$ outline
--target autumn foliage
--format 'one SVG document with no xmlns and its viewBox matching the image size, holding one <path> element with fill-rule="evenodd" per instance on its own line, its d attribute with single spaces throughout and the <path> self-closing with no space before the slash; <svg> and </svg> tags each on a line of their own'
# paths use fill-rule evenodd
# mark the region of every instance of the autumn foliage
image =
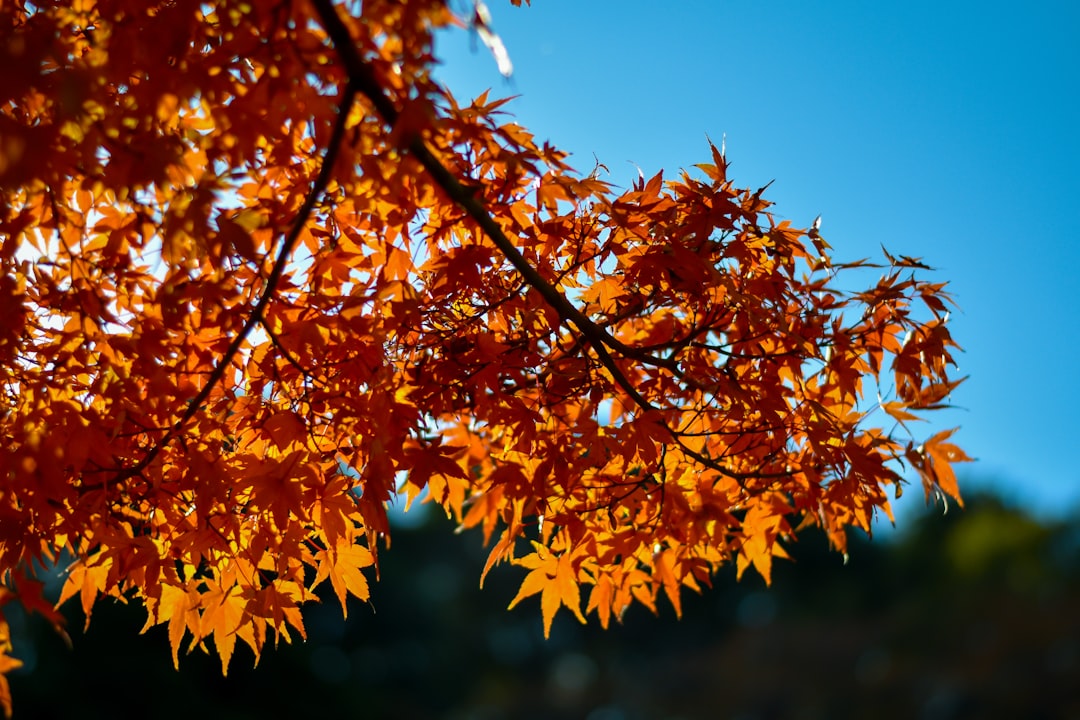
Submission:
<svg viewBox="0 0 1080 720">
<path fill-rule="evenodd" d="M 960 498 L 951 464 L 967 459 L 946 431 L 920 438 L 914 425 L 956 388 L 944 284 L 927 281 L 919 260 L 885 253 L 880 262 L 837 262 L 818 232 L 775 221 L 761 190 L 741 190 L 730 181 L 722 148 L 676 179 L 642 178 L 627 190 L 569 168 L 564 155 L 507 118 L 488 95 L 463 103 L 433 80 L 432 32 L 445 26 L 488 33 L 485 13 L 456 18 L 443 0 L 169 2 L 15 2 L 0 8 L 0 389 L 0 566 L 2 598 L 61 621 L 42 591 L 43 568 L 66 567 L 61 603 L 77 596 L 87 616 L 102 596 L 138 600 L 147 607 L 147 627 L 167 624 L 173 655 L 212 643 L 226 670 L 239 640 L 258 656 L 270 640 L 305 635 L 301 606 L 327 581 L 344 607 L 348 594 L 366 600 L 380 550 L 389 544 L 388 502 L 435 502 L 464 527 L 481 527 L 494 563 L 511 562 L 526 570 L 517 599 L 539 594 L 546 629 L 560 607 L 607 625 L 635 601 L 654 610 L 661 594 L 679 611 L 682 588 L 697 590 L 724 564 L 768 574 L 800 527 L 820 525 L 842 552 L 847 527 L 867 529 L 912 468 L 930 493 Z M 17 665 L 0 615 L 0 676 Z"/>
</svg>

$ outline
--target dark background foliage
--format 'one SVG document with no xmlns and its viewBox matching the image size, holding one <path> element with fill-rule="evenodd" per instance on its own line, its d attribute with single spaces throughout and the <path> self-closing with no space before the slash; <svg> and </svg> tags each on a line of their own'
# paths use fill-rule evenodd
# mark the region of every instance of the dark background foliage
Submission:
<svg viewBox="0 0 1080 720">
<path fill-rule="evenodd" d="M 197 651 L 181 658 L 180 673 L 173 670 L 164 626 L 138 636 L 144 617 L 141 607 L 99 602 L 87 633 L 75 602 L 69 609 L 73 650 L 35 619 L 15 618 L 16 649 L 28 666 L 12 675 L 16 719 L 145 717 L 226 719 L 335 716 L 374 718 L 586 718 L 590 720 L 832 718 L 1080 718 L 1080 522 L 1041 522 L 990 497 L 972 499 L 966 511 L 928 511 L 892 540 L 854 538 L 847 565 L 815 534 L 804 534 L 792 549 L 796 561 L 779 564 L 770 589 L 755 577 L 736 584 L 732 571 L 717 578 L 713 590 L 685 596 L 682 621 L 664 604 L 658 619 L 637 606 L 611 631 L 580 625 L 565 610 L 556 619 L 549 642 L 543 639 L 538 599 L 510 613 L 504 610 L 520 581 L 519 569 L 496 568 L 482 591 L 476 585 L 485 556 L 478 534 L 451 535 L 447 520 L 429 513 L 422 525 L 397 529 L 391 550 L 382 553 L 382 581 L 373 585 L 372 604 L 351 604 L 347 623 L 333 597 L 305 610 L 309 642 L 283 643 L 252 669 L 250 653 L 239 647 L 227 677 L 221 676 L 219 659 Z"/>
</svg>

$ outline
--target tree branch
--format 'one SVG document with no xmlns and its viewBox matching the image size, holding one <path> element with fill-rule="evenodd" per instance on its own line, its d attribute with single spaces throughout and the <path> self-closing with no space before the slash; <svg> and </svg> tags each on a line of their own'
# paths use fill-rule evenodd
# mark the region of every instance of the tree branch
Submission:
<svg viewBox="0 0 1080 720">
<path fill-rule="evenodd" d="M 600 361 L 618 383 L 638 405 L 647 410 L 656 410 L 628 380 L 615 364 L 608 351 L 607 347 L 632 356 L 633 349 L 616 340 L 578 309 L 561 293 L 543 278 L 521 253 L 482 204 L 429 149 L 421 137 L 415 135 L 408 139 L 408 148 L 444 192 L 478 224 L 528 284 L 539 292 L 546 302 L 558 311 L 561 317 L 572 322 L 592 344 Z M 393 126 L 400 115 L 392 102 L 375 78 L 368 63 L 360 57 L 349 31 L 340 18 L 331 0 L 311 0 L 350 79 L 374 107 L 383 120 Z"/>
<path fill-rule="evenodd" d="M 447 196 L 484 230 L 488 237 L 529 285 L 539 292 L 543 299 L 559 313 L 560 317 L 571 322 L 592 346 L 600 363 L 635 404 L 646 412 L 658 410 L 629 380 L 615 362 L 610 351 L 615 351 L 625 357 L 672 370 L 675 365 L 673 361 L 653 357 L 628 346 L 615 338 L 576 307 L 555 287 L 546 281 L 518 249 L 472 191 L 460 182 L 454 175 L 431 151 L 419 135 L 415 134 L 407 139 L 409 151 L 421 164 Z M 339 15 L 332 0 L 311 0 L 316 12 L 352 84 L 367 98 L 384 121 L 393 127 L 400 113 L 374 75 L 368 62 L 361 57 L 351 34 Z M 703 454 L 687 447 L 663 419 L 663 424 L 686 455 L 705 466 L 740 482 L 755 475 L 734 472 Z"/>
<path fill-rule="evenodd" d="M 218 363 L 208 377 L 206 383 L 190 402 L 185 412 L 137 464 L 120 472 L 115 480 L 119 482 L 139 474 L 148 467 L 166 446 L 179 436 L 182 429 L 203 406 L 213 390 L 222 380 L 227 369 L 256 325 L 262 322 L 264 312 L 275 292 L 284 270 L 316 203 L 329 183 L 342 141 L 349 112 L 355 100 L 358 88 L 351 80 L 345 87 L 335 123 L 318 174 L 285 238 L 260 296 L 243 326 L 227 347 Z"/>
</svg>

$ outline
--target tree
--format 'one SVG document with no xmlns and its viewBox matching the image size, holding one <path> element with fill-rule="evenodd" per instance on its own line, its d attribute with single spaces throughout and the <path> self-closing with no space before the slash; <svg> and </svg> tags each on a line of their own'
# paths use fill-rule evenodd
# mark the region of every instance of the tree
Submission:
<svg viewBox="0 0 1080 720">
<path fill-rule="evenodd" d="M 723 149 L 678 179 L 642 178 L 627 190 L 569 168 L 565 156 L 501 114 L 502 99 L 460 102 L 432 78 L 432 32 L 447 25 L 472 25 L 501 53 L 483 12 L 457 19 L 443 0 L 275 2 L 7 2 L 0 12 L 6 73 L 0 84 L 0 270 L 3 466 L 0 475 L 0 565 L 4 596 L 61 623 L 42 591 L 42 568 L 68 566 L 60 604 L 77 595 L 88 617 L 100 596 L 139 599 L 151 625 L 167 624 L 173 655 L 212 640 L 226 672 L 238 638 L 260 656 L 268 636 L 305 635 L 300 607 L 327 580 L 340 600 L 369 597 L 366 570 L 389 543 L 388 502 L 432 502 L 493 545 L 487 567 L 507 561 L 528 569 L 514 603 L 538 593 L 546 629 L 560 606 L 607 625 L 635 601 L 655 610 L 661 592 L 679 613 L 681 588 L 699 589 L 726 562 L 768 575 L 799 527 L 820 526 L 841 552 L 849 526 L 867 530 L 910 465 L 931 494 L 959 495 L 951 464 L 968 459 L 944 431 L 919 441 L 908 429 L 954 390 L 946 285 L 923 280 L 921 260 L 885 253 L 881 263 L 834 261 L 818 231 L 774 221 L 764 195 L 729 182 Z M 881 279 L 862 292 L 846 289 L 866 267 L 882 269 Z M 17 666 L 0 619 L 0 674 Z"/>
</svg>

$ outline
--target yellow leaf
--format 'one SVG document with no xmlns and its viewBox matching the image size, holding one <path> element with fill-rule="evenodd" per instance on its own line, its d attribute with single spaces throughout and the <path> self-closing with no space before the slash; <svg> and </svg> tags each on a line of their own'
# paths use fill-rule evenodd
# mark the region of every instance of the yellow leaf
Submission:
<svg viewBox="0 0 1080 720">
<path fill-rule="evenodd" d="M 374 564 L 374 556 L 367 548 L 354 544 L 347 540 L 343 540 L 334 551 L 319 550 L 314 556 L 317 564 L 316 575 L 312 583 L 313 588 L 328 578 L 342 607 L 343 615 L 347 617 L 347 597 L 349 593 L 365 602 L 370 596 L 367 580 L 360 569 Z"/>
<path fill-rule="evenodd" d="M 656 572 L 662 584 L 664 591 L 675 610 L 677 617 L 681 618 L 681 612 L 680 583 L 674 572 L 676 561 L 675 553 L 669 548 L 657 555 L 654 561 Z"/>
<path fill-rule="evenodd" d="M 329 578 L 343 610 L 343 616 L 347 616 L 347 594 L 351 594 L 361 600 L 366 601 L 370 596 L 367 580 L 360 568 L 371 566 L 374 561 L 372 553 L 366 548 L 358 545 L 339 546 L 335 560 L 331 565 L 329 572 Z"/>
<path fill-rule="evenodd" d="M 555 615 L 562 601 L 560 596 L 553 583 L 547 582 L 541 595 L 541 605 L 544 628 L 544 635 L 545 639 L 550 638 L 550 629 Z"/>
<path fill-rule="evenodd" d="M 3 710 L 5 718 L 12 718 L 12 698 L 8 681 L 5 675 L 9 671 L 14 670 L 22 666 L 22 661 L 0 652 L 0 706 Z"/>
<path fill-rule="evenodd" d="M 539 568 L 530 572 L 522 583 L 517 594 L 508 606 L 508 610 L 512 609 L 522 600 L 535 594 L 542 592 L 545 586 L 550 582 L 550 578 L 546 573 L 543 568 Z"/>
<path fill-rule="evenodd" d="M 561 603 L 567 606 L 575 615 L 582 624 L 586 623 L 585 619 L 580 609 L 580 594 L 575 572 L 572 563 L 571 556 L 565 553 L 559 557 L 556 570 L 555 581 L 553 586 Z"/>
<path fill-rule="evenodd" d="M 587 605 L 586 612 L 590 612 L 595 609 L 600 620 L 602 628 L 606 629 L 609 627 L 612 603 L 612 584 L 610 576 L 606 575 L 602 575 L 597 580 L 590 593 L 589 600 Z"/>
<path fill-rule="evenodd" d="M 212 634 L 222 665 L 223 675 L 227 675 L 228 668 L 235 646 L 237 633 L 246 616 L 245 609 L 247 602 L 236 585 L 225 590 L 212 586 L 211 591 L 202 597 L 202 603 L 205 608 L 200 619 L 200 636 L 205 637 Z"/>
<path fill-rule="evenodd" d="M 552 621 L 560 606 L 566 605 L 582 623 L 586 622 L 580 610 L 580 595 L 570 555 L 555 556 L 538 543 L 533 543 L 537 551 L 518 560 L 517 564 L 533 568 L 523 582 L 517 594 L 508 607 L 512 609 L 522 600 L 540 592 L 545 638 L 549 637 Z"/>
</svg>

